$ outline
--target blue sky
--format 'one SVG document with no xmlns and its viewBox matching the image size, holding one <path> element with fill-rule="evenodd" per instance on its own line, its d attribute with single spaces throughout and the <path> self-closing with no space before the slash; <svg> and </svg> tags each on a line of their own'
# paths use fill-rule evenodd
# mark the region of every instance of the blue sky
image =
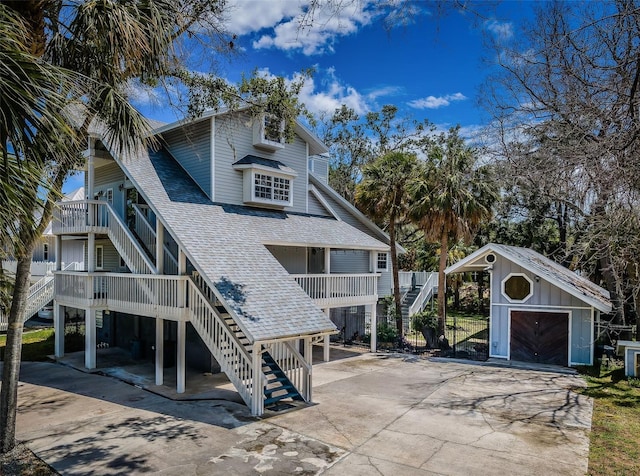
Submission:
<svg viewBox="0 0 640 476">
<path fill-rule="evenodd" d="M 319 10 L 312 27 L 299 30 L 298 23 L 305 0 L 228 0 L 230 5 L 227 28 L 238 35 L 235 44 L 240 54 L 229 61 L 221 60 L 217 66 L 220 74 L 231 81 L 237 81 L 242 73 L 249 73 L 256 68 L 268 74 L 293 78 L 298 71 L 313 67 L 317 72 L 306 84 L 300 98 L 315 115 L 329 114 L 343 103 L 363 114 L 389 104 L 397 105 L 402 117 L 408 116 L 419 120 L 427 119 L 443 130 L 460 123 L 464 134 L 470 136 L 490 119 L 478 106 L 478 89 L 491 69 L 484 59 L 491 61 L 491 53 L 483 48 L 483 35 L 506 37 L 517 35 L 520 23 L 530 16 L 535 1 L 509 0 L 498 3 L 480 3 L 479 16 L 453 11 L 441 17 L 432 11 L 434 4 L 427 1 L 416 1 L 411 4 L 415 11 L 410 24 L 386 31 L 383 23 L 386 17 L 375 8 L 376 0 L 356 0 L 337 15 Z M 176 111 L 168 106 L 161 95 L 132 89 L 135 104 L 147 117 L 168 122 L 179 118 Z M 77 185 L 78 180 L 72 180 L 64 189 L 69 190 Z M 194 65 L 207 63 L 193 57 Z"/>
</svg>

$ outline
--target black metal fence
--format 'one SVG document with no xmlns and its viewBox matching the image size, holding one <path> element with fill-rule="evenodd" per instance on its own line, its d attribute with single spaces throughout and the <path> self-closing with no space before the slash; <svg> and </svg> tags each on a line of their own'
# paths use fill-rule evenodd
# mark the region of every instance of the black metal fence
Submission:
<svg viewBox="0 0 640 476">
<path fill-rule="evenodd" d="M 476 316 L 462 316 L 454 315 L 452 316 L 447 316 L 445 335 L 446 341 L 442 347 L 442 355 L 457 358 L 475 360 L 487 360 L 489 356 L 489 318 Z"/>
</svg>

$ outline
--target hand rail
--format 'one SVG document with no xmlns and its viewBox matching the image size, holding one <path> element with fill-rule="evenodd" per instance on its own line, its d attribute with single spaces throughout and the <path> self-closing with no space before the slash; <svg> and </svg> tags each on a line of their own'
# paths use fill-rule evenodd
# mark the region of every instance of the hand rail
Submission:
<svg viewBox="0 0 640 476">
<path fill-rule="evenodd" d="M 145 216 L 136 204 L 133 204 L 133 210 L 135 211 L 134 230 L 144 245 L 150 251 L 152 255 L 156 256 L 156 234 L 155 230 L 151 225 Z"/>
<path fill-rule="evenodd" d="M 55 219 L 53 223 L 53 231 L 58 234 L 66 232 L 85 233 L 91 231 L 106 231 L 119 254 L 133 273 L 156 274 L 157 271 L 138 242 L 108 202 L 96 200 L 82 200 L 78 201 L 58 202 L 55 214 Z"/>
<path fill-rule="evenodd" d="M 188 306 L 191 323 L 198 332 L 218 363 L 234 385 L 247 405 L 252 408 L 253 393 L 252 388 L 256 383 L 253 378 L 252 358 L 242 343 L 238 340 L 236 335 L 229 329 L 225 321 L 211 304 L 209 300 L 192 279 L 188 279 Z M 255 393 L 256 398 L 264 398 L 262 391 Z"/>
<path fill-rule="evenodd" d="M 433 293 L 433 289 L 438 285 L 438 273 L 432 272 L 429 276 L 415 300 L 409 308 L 408 313 L 409 317 L 415 314 L 421 310 L 424 303 L 429 297 L 429 295 Z"/>
<path fill-rule="evenodd" d="M 156 231 L 150 222 L 147 216 L 143 213 L 138 204 L 133 204 L 133 209 L 135 210 L 136 216 L 134 227 L 135 231 L 152 255 L 156 256 Z M 163 253 L 165 265 L 165 274 L 178 274 L 178 263 L 177 259 L 169 248 L 166 243 L 163 243 Z"/>
</svg>

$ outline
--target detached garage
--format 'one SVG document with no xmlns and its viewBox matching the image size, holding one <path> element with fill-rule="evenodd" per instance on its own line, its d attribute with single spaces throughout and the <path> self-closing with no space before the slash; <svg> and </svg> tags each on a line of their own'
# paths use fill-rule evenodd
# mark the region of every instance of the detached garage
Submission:
<svg viewBox="0 0 640 476">
<path fill-rule="evenodd" d="M 612 309 L 608 291 L 530 249 L 497 244 L 488 244 L 445 270 L 445 274 L 474 271 L 487 271 L 490 275 L 490 316 L 489 333 L 490 357 L 512 360 L 569 366 L 574 365 L 592 364 L 594 357 L 594 324 L 600 317 L 600 313 L 609 313 Z"/>
</svg>

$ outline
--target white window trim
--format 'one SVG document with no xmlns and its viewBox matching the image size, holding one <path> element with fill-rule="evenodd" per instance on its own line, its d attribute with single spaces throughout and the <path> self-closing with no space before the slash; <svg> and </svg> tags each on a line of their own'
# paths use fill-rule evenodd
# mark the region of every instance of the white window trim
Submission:
<svg viewBox="0 0 640 476">
<path fill-rule="evenodd" d="M 268 115 L 264 115 L 254 120 L 253 129 L 253 145 L 258 148 L 271 151 L 285 148 L 284 127 L 284 120 L 281 120 L 280 125 L 281 136 L 279 141 L 268 140 L 265 136 L 265 131 L 266 127 L 265 122 Z"/>
<path fill-rule="evenodd" d="M 103 270 L 104 268 L 104 249 L 103 245 L 96 245 L 95 250 L 95 269 L 98 270 Z M 100 250 L 100 252 L 97 251 Z"/>
<path fill-rule="evenodd" d="M 384 272 L 389 271 L 389 253 L 385 252 L 378 252 L 376 255 L 376 271 L 379 272 Z M 379 259 L 380 255 L 385 255 L 385 267 L 383 268 L 379 267 Z"/>
<path fill-rule="evenodd" d="M 105 195 L 107 203 L 108 203 L 111 205 L 113 205 L 114 195 L 113 188 L 108 188 Z"/>
<path fill-rule="evenodd" d="M 293 206 L 293 199 L 292 195 L 293 189 L 292 184 L 293 182 L 292 177 L 282 174 L 276 174 L 259 170 L 251 170 L 251 201 L 255 203 L 260 203 L 281 206 Z M 256 196 L 256 189 L 257 185 L 255 182 L 257 174 L 271 178 L 271 183 L 270 187 L 272 198 L 276 189 L 274 179 L 286 180 L 288 185 L 286 189 L 288 196 L 288 200 L 281 200 L 273 198 L 270 199 Z"/>
<path fill-rule="evenodd" d="M 43 243 L 43 261 L 48 261 L 49 259 L 49 247 L 48 243 Z"/>
<path fill-rule="evenodd" d="M 501 282 L 501 295 L 511 303 L 524 303 L 528 301 L 532 297 L 534 293 L 534 281 L 528 276 L 524 273 L 509 273 Z M 505 288 L 506 282 L 512 277 L 517 277 L 519 276 L 524 278 L 529 282 L 530 286 L 530 291 L 528 295 L 524 298 L 520 300 L 510 298 L 507 294 Z"/>
</svg>

